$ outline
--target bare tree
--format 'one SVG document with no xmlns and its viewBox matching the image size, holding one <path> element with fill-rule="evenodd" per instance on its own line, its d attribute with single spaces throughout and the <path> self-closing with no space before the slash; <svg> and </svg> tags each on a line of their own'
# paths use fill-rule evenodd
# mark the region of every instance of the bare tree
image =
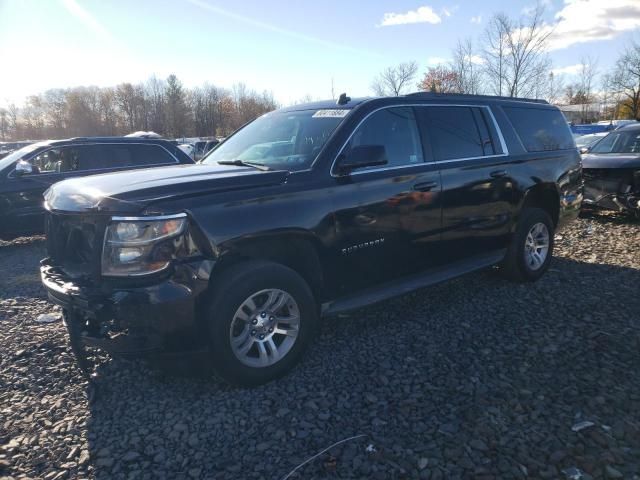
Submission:
<svg viewBox="0 0 640 480">
<path fill-rule="evenodd" d="M 484 71 L 486 79 L 488 80 L 491 91 L 496 95 L 502 96 L 506 90 L 507 80 L 508 48 L 507 41 L 508 33 L 513 29 L 511 20 L 504 13 L 500 13 L 493 16 L 489 21 L 484 33 L 483 39 L 484 47 L 481 54 L 484 61 Z"/>
<path fill-rule="evenodd" d="M 544 89 L 543 98 L 552 104 L 557 104 L 562 100 L 564 89 L 564 80 L 562 76 L 550 71 L 548 75 L 546 84 Z"/>
<path fill-rule="evenodd" d="M 186 103 L 186 93 L 182 84 L 174 74 L 167 76 L 166 100 L 167 122 L 167 133 L 174 137 L 178 137 L 185 136 L 190 130 L 188 127 L 188 115 Z"/>
<path fill-rule="evenodd" d="M 59 138 L 65 130 L 67 117 L 67 91 L 63 89 L 51 89 L 44 92 L 43 106 L 49 129 L 50 129 L 47 136 L 54 138 Z"/>
<path fill-rule="evenodd" d="M 382 71 L 373 81 L 371 87 L 377 96 L 398 96 L 404 93 L 405 89 L 412 84 L 418 71 L 418 64 L 414 61 L 412 62 L 404 62 L 395 66 L 389 67 Z"/>
<path fill-rule="evenodd" d="M 9 138 L 18 139 L 22 135 L 20 135 L 18 119 L 18 107 L 13 103 L 9 105 L 8 110 L 9 134 Z"/>
<path fill-rule="evenodd" d="M 608 119 L 613 120 L 618 118 L 620 105 L 625 95 L 621 92 L 616 84 L 616 72 L 614 71 L 601 76 L 601 89 L 602 91 L 601 102 L 604 119 Z"/>
<path fill-rule="evenodd" d="M 598 72 L 597 67 L 597 60 L 589 56 L 581 58 L 581 61 L 579 73 L 579 81 L 578 79 L 579 90 L 582 94 L 584 101 L 582 104 L 581 113 L 581 122 L 586 123 L 590 104 L 594 103 L 593 87 L 596 76 Z"/>
<path fill-rule="evenodd" d="M 106 135 L 116 135 L 117 129 L 116 93 L 114 88 L 102 88 L 99 93 L 98 104 L 101 127 L 101 131 Z"/>
<path fill-rule="evenodd" d="M 476 94 L 480 93 L 481 87 L 481 73 L 479 63 L 484 62 L 480 56 L 476 55 L 473 46 L 473 41 L 469 38 L 466 39 L 458 41 L 452 53 L 453 58 L 451 64 L 451 69 L 456 75 L 457 84 L 455 90 L 461 93 L 472 94 Z"/>
<path fill-rule="evenodd" d="M 6 140 L 9 135 L 9 114 L 8 110 L 4 108 L 0 108 L 0 140 Z"/>
<path fill-rule="evenodd" d="M 509 31 L 507 37 L 507 45 L 510 59 L 508 80 L 509 96 L 514 97 L 520 95 L 530 95 L 550 68 L 550 61 L 546 52 L 549 37 L 553 31 L 544 25 L 543 18 L 544 8 L 539 4 L 528 20 L 521 20 L 516 28 Z"/>
<path fill-rule="evenodd" d="M 156 132 L 164 132 L 166 124 L 166 114 L 165 110 L 166 102 L 166 83 L 153 75 L 147 82 L 145 86 L 145 95 L 148 105 L 148 121 L 149 129 Z"/>
<path fill-rule="evenodd" d="M 490 21 L 485 33 L 486 46 L 483 51 L 483 57 L 485 61 L 485 73 L 494 92 L 499 95 L 504 95 L 512 97 L 540 94 L 539 89 L 540 83 L 548 73 L 550 66 L 550 62 L 546 50 L 552 29 L 543 23 L 544 8 L 539 4 L 531 14 L 515 22 L 504 14 L 496 14 Z"/>
<path fill-rule="evenodd" d="M 632 42 L 618 60 L 611 79 L 611 83 L 614 90 L 622 96 L 624 105 L 628 110 L 632 118 L 640 121 L 640 43 Z"/>
</svg>

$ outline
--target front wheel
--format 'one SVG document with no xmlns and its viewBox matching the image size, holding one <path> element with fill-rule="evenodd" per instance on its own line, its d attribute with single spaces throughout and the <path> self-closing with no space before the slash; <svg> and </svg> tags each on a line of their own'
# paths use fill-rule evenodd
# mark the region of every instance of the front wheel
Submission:
<svg viewBox="0 0 640 480">
<path fill-rule="evenodd" d="M 515 233 L 504 260 L 501 265 L 501 272 L 511 280 L 521 282 L 532 282 L 540 278 L 547 271 L 553 253 L 554 241 L 554 224 L 547 212 L 538 208 L 528 208 L 523 211 Z"/>
<path fill-rule="evenodd" d="M 262 384 L 284 375 L 295 365 L 313 337 L 318 323 L 317 307 L 312 293 L 303 278 L 294 271 L 282 265 L 270 262 L 252 261 L 233 266 L 216 279 L 216 288 L 209 312 L 210 340 L 214 369 L 226 382 L 246 386 Z"/>
</svg>

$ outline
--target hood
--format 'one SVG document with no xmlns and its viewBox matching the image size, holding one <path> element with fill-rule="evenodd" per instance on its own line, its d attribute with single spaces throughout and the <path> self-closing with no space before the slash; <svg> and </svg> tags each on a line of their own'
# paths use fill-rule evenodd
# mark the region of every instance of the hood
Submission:
<svg viewBox="0 0 640 480">
<path fill-rule="evenodd" d="M 197 164 L 133 170 L 69 179 L 55 184 L 45 192 L 45 201 L 48 209 L 56 211 L 89 212 L 139 212 L 145 207 L 155 201 L 211 193 L 281 184 L 285 181 L 288 175 L 288 171 L 262 171 L 247 167 L 224 166 L 215 164 Z"/>
<path fill-rule="evenodd" d="M 640 154 L 604 154 L 590 153 L 582 156 L 582 164 L 584 169 L 606 169 L 610 168 L 615 169 L 623 169 L 640 168 Z"/>
</svg>

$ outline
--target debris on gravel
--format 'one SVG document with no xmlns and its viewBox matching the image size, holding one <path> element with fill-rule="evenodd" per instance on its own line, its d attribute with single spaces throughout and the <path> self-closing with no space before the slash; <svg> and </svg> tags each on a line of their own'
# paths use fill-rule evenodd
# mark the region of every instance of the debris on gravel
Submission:
<svg viewBox="0 0 640 480">
<path fill-rule="evenodd" d="M 38 261 L 46 255 L 42 237 L 0 243 L 0 458 L 0 475 L 14 478 L 179 479 L 281 479 L 291 471 L 290 479 L 351 478 L 396 479 L 526 479 L 581 479 L 640 478 L 640 222 L 605 214 L 581 218 L 556 237 L 556 256 L 547 275 L 534 284 L 511 284 L 488 270 L 324 321 L 321 334 L 300 365 L 283 379 L 255 389 L 238 389 L 198 376 L 170 376 L 143 363 L 101 358 L 96 377 L 88 384 L 76 368 L 62 322 L 38 323 L 39 315 L 60 316 L 60 310 L 48 302 L 38 279 Z M 356 439 L 336 445 L 296 470 L 300 464 L 347 436 Z"/>
</svg>

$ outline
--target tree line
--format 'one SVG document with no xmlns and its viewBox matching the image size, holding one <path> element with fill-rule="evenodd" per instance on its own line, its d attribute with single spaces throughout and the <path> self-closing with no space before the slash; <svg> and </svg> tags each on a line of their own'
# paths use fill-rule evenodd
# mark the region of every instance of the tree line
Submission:
<svg viewBox="0 0 640 480">
<path fill-rule="evenodd" d="M 51 89 L 41 94 L 30 96 L 21 108 L 13 104 L 0 109 L 0 140 L 7 140 L 60 138 L 82 136 L 109 136 L 126 134 L 141 130 L 152 131 L 171 138 L 217 136 L 227 135 L 245 123 L 277 107 L 272 94 L 266 91 L 260 94 L 239 83 L 228 89 L 217 87 L 208 83 L 194 88 L 186 88 L 174 74 L 162 79 L 153 76 L 143 83 L 123 83 L 113 87 L 84 86 L 62 89 Z"/>
<path fill-rule="evenodd" d="M 483 33 L 476 38 L 460 39 L 451 52 L 451 61 L 427 68 L 420 79 L 418 62 L 405 62 L 384 69 L 373 81 L 371 86 L 374 93 L 381 96 L 401 95 L 417 89 L 430 92 L 480 94 L 544 99 L 554 104 L 581 105 L 582 122 L 593 119 L 590 104 L 602 104 L 605 118 L 634 118 L 640 120 L 640 43 L 631 42 L 619 56 L 613 68 L 606 72 L 599 71 L 597 59 L 590 57 L 581 58 L 573 82 L 567 82 L 565 76 L 554 69 L 548 53 L 553 39 L 553 28 L 543 22 L 544 8 L 539 4 L 534 11 L 515 20 L 500 12 L 490 18 Z M 145 82 L 136 84 L 123 83 L 114 87 L 101 88 L 93 86 L 51 90 L 28 97 L 21 109 L 13 104 L 0 109 L 0 140 L 36 139 L 102 135 L 121 135 L 140 130 L 153 131 L 171 138 L 227 135 L 243 124 L 279 106 L 270 92 L 257 93 L 239 82 L 229 90 L 209 84 L 187 89 L 174 74 L 164 79 L 153 76 Z"/>
<path fill-rule="evenodd" d="M 629 118 L 640 120 L 640 44 L 632 41 L 619 56 L 613 68 L 606 72 L 599 71 L 597 59 L 588 56 L 581 58 L 575 73 L 574 81 L 567 82 L 564 75 L 555 71 L 548 53 L 553 39 L 553 28 L 543 22 L 544 7 L 538 5 L 534 12 L 514 20 L 501 12 L 491 17 L 483 33 L 476 39 L 469 38 L 458 41 L 451 53 L 451 60 L 446 63 L 428 67 L 419 80 L 419 67 L 417 62 L 405 62 L 386 68 L 372 81 L 372 90 L 378 95 L 401 95 L 416 89 L 429 92 L 479 94 L 545 99 L 550 103 L 561 105 L 581 105 L 582 123 L 590 119 L 590 104 L 601 103 L 604 119 Z"/>
</svg>

